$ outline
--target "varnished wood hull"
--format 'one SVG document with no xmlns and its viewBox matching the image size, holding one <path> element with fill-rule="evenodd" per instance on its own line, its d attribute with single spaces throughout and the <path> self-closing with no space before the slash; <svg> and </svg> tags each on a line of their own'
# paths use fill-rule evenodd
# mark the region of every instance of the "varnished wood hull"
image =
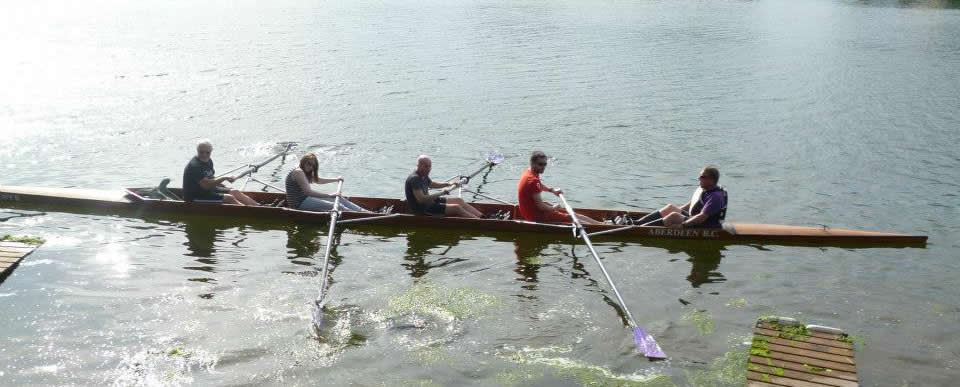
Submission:
<svg viewBox="0 0 960 387">
<path fill-rule="evenodd" d="M 148 199 L 140 195 L 141 189 L 118 190 L 114 191 L 0 186 L 0 203 L 26 203 L 53 204 L 80 209 L 98 208 L 135 211 L 210 215 L 257 219 L 275 219 L 302 222 L 327 222 L 328 214 L 297 210 L 281 207 L 250 207 L 230 205 L 187 203 L 180 201 Z M 794 244 L 805 245 L 848 245 L 864 247 L 925 247 L 927 236 L 830 228 L 741 223 L 726 223 L 722 229 L 674 229 L 662 227 L 634 227 L 599 237 L 615 239 L 674 239 L 723 241 L 729 243 Z M 392 205 L 395 216 L 387 217 L 377 213 L 342 212 L 342 220 L 382 217 L 358 224 L 395 225 L 399 228 L 420 227 L 511 232 L 571 233 L 570 225 L 538 223 L 514 220 L 456 218 L 452 217 L 429 217 L 410 214 L 405 201 L 397 199 L 365 197 L 348 197 L 353 202 L 368 209 L 377 209 Z M 643 216 L 644 212 L 596 209 L 576 209 L 576 211 L 596 219 L 611 219 L 619 215 L 628 214 L 632 217 Z M 284 199 L 283 193 L 247 192 L 249 196 L 262 203 L 274 203 Z M 488 203 L 471 203 L 482 212 L 513 211 L 512 206 Z M 585 226 L 592 233 L 624 227 L 609 223 Z"/>
</svg>

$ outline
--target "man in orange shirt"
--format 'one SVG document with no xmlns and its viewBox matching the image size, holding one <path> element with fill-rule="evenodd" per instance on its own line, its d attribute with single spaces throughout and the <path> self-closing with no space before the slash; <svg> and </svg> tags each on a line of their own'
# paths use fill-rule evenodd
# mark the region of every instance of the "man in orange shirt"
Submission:
<svg viewBox="0 0 960 387">
<path fill-rule="evenodd" d="M 549 192 L 557 195 L 562 194 L 561 190 L 548 187 L 541 182 L 540 175 L 544 172 L 547 165 L 547 157 L 542 151 L 536 151 L 531 154 L 530 161 L 530 167 L 523 172 L 518 184 L 518 216 L 526 221 L 557 223 L 570 223 L 571 219 L 561 204 L 552 205 L 543 201 L 541 197 L 541 192 Z M 584 215 L 576 214 L 582 224 L 599 224 L 600 222 Z"/>
</svg>

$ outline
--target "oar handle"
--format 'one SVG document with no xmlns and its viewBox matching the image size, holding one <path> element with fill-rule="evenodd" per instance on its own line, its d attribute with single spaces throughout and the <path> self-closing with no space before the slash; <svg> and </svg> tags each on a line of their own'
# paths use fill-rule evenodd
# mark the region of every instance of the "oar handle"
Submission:
<svg viewBox="0 0 960 387">
<path fill-rule="evenodd" d="M 340 212 L 339 211 L 339 202 L 341 198 L 342 186 L 344 181 L 339 179 L 338 183 L 337 188 L 335 195 L 334 204 L 332 211 Z"/>
</svg>

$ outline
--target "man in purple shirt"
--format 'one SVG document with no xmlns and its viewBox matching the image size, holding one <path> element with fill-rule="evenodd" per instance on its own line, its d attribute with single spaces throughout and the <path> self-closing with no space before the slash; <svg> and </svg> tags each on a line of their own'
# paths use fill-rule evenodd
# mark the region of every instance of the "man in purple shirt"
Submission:
<svg viewBox="0 0 960 387">
<path fill-rule="evenodd" d="M 718 184 L 719 174 L 718 168 L 707 166 L 700 172 L 698 189 L 694 193 L 688 203 L 680 207 L 672 204 L 667 205 L 658 211 L 653 212 L 645 216 L 635 223 L 647 226 L 664 226 L 676 228 L 691 227 L 709 228 L 720 227 L 726 215 L 727 203 L 727 192 Z"/>
</svg>

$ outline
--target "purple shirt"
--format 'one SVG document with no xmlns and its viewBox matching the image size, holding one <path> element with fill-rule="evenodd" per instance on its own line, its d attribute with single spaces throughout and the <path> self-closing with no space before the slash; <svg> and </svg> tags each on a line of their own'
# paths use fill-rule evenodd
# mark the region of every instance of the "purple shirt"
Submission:
<svg viewBox="0 0 960 387">
<path fill-rule="evenodd" d="M 704 197 L 704 205 L 701 212 L 710 216 L 716 215 L 718 213 L 723 209 L 726 204 L 725 202 L 723 193 L 719 190 L 715 190 L 707 193 Z"/>
</svg>

